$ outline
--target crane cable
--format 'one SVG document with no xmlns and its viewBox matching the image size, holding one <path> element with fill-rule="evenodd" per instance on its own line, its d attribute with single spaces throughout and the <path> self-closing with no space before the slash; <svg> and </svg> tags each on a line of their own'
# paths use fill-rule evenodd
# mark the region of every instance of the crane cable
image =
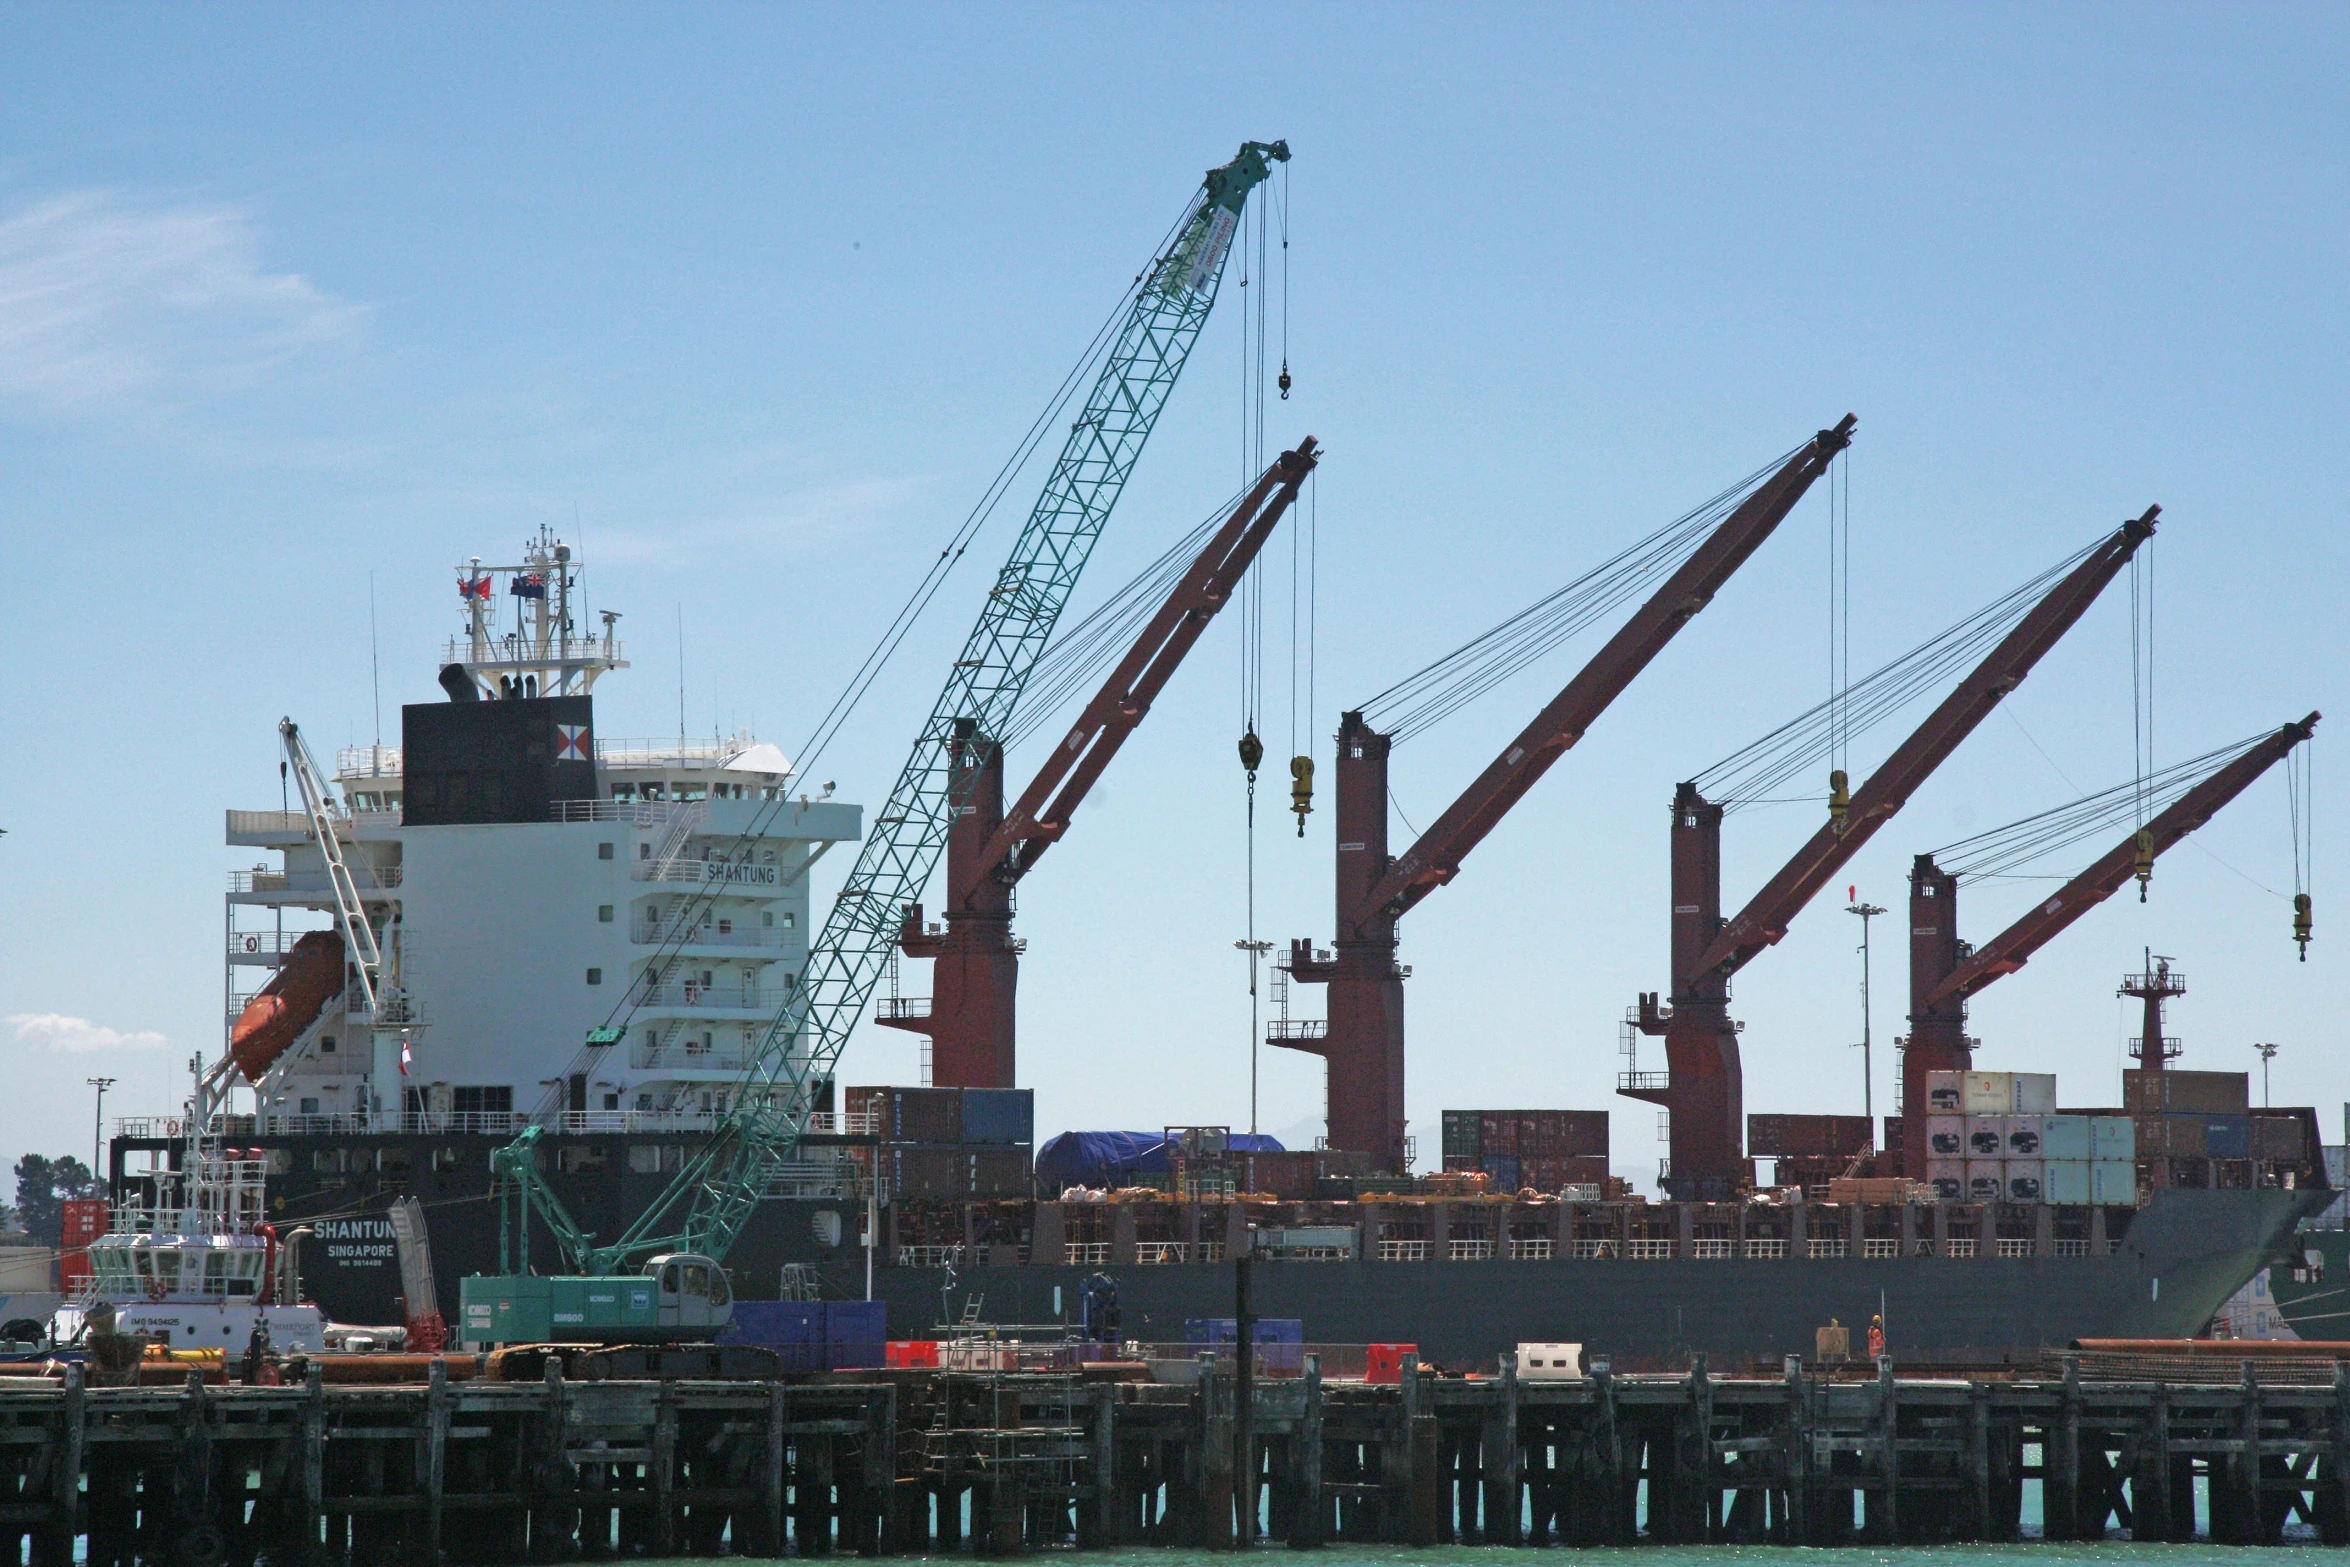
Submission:
<svg viewBox="0 0 2350 1567">
<path fill-rule="evenodd" d="M 1946 674 L 1971 664 L 2026 617 L 2052 586 L 2105 544 L 2103 538 L 2072 554 L 1913 649 L 1848 686 L 1840 702 L 1822 702 L 1698 774 L 1690 783 L 1727 811 L 1769 802 L 1780 786 L 1830 753 L 1832 747 L 1892 716 L 1940 684 Z"/>
<path fill-rule="evenodd" d="M 858 708 L 1045 437 L 1054 428 L 1079 390 L 1092 384 L 1137 293 L 1170 252 L 1198 208 L 1196 197 L 1189 197 L 1150 254 L 1152 259 L 1139 269 L 1008 458 L 940 550 L 792 759 L 793 777 L 804 779 Z M 715 902 L 720 890 L 707 882 L 681 900 L 670 921 L 670 930 L 646 961 L 643 980 L 625 986 L 594 1033 L 628 1028 L 645 1001 L 646 985 L 658 983 L 695 928 L 695 917 Z M 723 857 L 734 860 L 767 831 L 790 800 L 780 791 L 728 845 Z"/>
<path fill-rule="evenodd" d="M 2138 829 L 2136 871 L 2141 903 L 2146 902 L 2156 853 L 2147 826 L 2153 812 L 2149 783 L 2154 742 L 2153 581 L 2152 542 L 2130 558 L 2130 593 L 2134 769 L 2137 779 L 2136 813 Z"/>
<path fill-rule="evenodd" d="M 1797 447 L 1605 560 L 1597 566 L 1362 703 L 1358 710 L 1394 743 L 1418 736 L 1556 649 L 1685 561 L 1735 508 L 1795 455 Z"/>
<path fill-rule="evenodd" d="M 2264 733 L 2163 768 L 2139 770 L 2127 781 L 1933 850 L 1930 857 L 1945 871 L 1965 881 L 2017 877 L 2018 870 L 2124 822 L 2143 824 L 2268 736 Z"/>
<path fill-rule="evenodd" d="M 2314 845 L 2312 824 L 2314 805 L 2313 772 L 2313 742 L 2305 742 L 2298 750 L 2298 768 L 2294 755 L 2286 757 L 2286 775 L 2294 876 L 2293 931 L 2301 962 L 2306 963 L 2308 945 L 2313 936 Z"/>
</svg>

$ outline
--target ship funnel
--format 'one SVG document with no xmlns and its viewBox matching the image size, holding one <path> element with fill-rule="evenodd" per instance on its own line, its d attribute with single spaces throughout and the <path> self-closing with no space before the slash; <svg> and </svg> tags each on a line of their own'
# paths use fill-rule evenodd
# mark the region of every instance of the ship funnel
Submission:
<svg viewBox="0 0 2350 1567">
<path fill-rule="evenodd" d="M 438 676 L 439 683 L 453 702 L 470 702 L 479 700 L 479 692 L 472 678 L 461 663 L 450 663 L 442 666 Z"/>
</svg>

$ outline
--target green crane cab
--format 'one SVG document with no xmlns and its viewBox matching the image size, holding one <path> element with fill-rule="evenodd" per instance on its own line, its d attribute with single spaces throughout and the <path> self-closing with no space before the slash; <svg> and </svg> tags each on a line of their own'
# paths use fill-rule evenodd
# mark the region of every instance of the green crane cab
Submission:
<svg viewBox="0 0 2350 1567">
<path fill-rule="evenodd" d="M 692 1253 L 664 1253 L 647 1260 L 640 1274 L 613 1276 L 472 1275 L 461 1280 L 459 1335 L 469 1350 L 532 1343 L 664 1343 L 714 1338 L 732 1319 L 731 1292 L 724 1269 L 708 1257 Z"/>
</svg>

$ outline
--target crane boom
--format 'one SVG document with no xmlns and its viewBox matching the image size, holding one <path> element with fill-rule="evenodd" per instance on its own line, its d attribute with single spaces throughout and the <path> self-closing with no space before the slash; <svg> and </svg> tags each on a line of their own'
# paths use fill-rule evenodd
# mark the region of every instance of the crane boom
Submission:
<svg viewBox="0 0 2350 1567">
<path fill-rule="evenodd" d="M 1642 606 L 1372 887 L 1350 925 L 1358 925 L 1375 913 L 1397 918 L 1459 873 L 1462 861 L 1665 647 L 1760 546 L 1849 442 L 1857 420 L 1849 413 L 1834 428 L 1822 430 L 1748 497 Z"/>
<path fill-rule="evenodd" d="M 984 608 L 810 952 L 805 971 L 768 1027 L 713 1136 L 617 1241 L 571 1258 L 581 1272 L 597 1272 L 660 1251 L 682 1249 L 722 1259 L 814 1108 L 815 1084 L 829 1075 L 886 964 L 902 906 L 918 897 L 934 867 L 971 776 L 956 760 L 973 737 L 1004 733 L 1027 679 L 1208 317 L 1249 194 L 1289 152 L 1285 143 L 1248 142 L 1231 163 L 1209 172 L 1175 243 L 1146 272 L 1038 500 L 989 592 Z"/>
<path fill-rule="evenodd" d="M 1024 792 L 952 889 L 955 904 L 966 902 L 983 878 L 1015 884 L 1068 829 L 1070 818 L 1235 588 L 1319 459 L 1311 436 L 1268 468 L 1215 533 Z"/>
<path fill-rule="evenodd" d="M 1931 1002 L 1970 996 L 2005 975 L 2020 969 L 2039 949 L 2128 882 L 2140 863 L 2141 836 L 2134 831 L 1945 977 L 1928 995 Z M 2299 722 L 2287 724 L 2257 741 L 2146 824 L 2143 849 L 2157 857 L 2193 832 L 2311 735 L 2321 715 L 2314 711 Z"/>
<path fill-rule="evenodd" d="M 1905 803 L 1910 796 L 2064 635 L 2153 532 L 2160 507 L 2151 505 L 2143 515 L 2122 525 L 2067 574 L 1852 795 L 1847 821 L 1825 823 L 1736 917 L 1726 922 L 1681 981 L 1700 973 L 1732 974 L 1784 935 L 1793 917 Z"/>
</svg>

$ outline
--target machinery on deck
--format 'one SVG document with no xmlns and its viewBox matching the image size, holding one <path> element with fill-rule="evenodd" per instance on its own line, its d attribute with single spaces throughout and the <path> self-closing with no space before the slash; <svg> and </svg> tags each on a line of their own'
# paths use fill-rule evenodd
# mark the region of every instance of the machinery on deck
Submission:
<svg viewBox="0 0 2350 1567">
<path fill-rule="evenodd" d="M 1013 807 L 1003 808 L 1003 743 L 986 733 L 955 743 L 958 773 L 975 775 L 959 786 L 965 803 L 949 834 L 943 929 L 927 926 L 920 903 L 908 905 L 897 943 L 907 957 L 934 959 L 932 997 L 883 1000 L 875 1021 L 928 1036 L 932 1046 L 930 1083 L 943 1087 L 1014 1087 L 1019 946 L 1011 931 L 1015 888 L 1046 850 L 1065 834 L 1077 809 L 1246 572 L 1319 459 L 1311 436 L 1268 468 L 1217 528 Z"/>
<path fill-rule="evenodd" d="M 1962 871 L 1943 868 L 1934 853 L 1917 855 L 1911 875 L 1910 1031 L 1903 1054 L 1901 1174 L 1922 1180 L 1928 1155 L 1924 1116 L 1906 1108 L 1925 1105 L 1927 1072 L 1972 1070 L 1972 1043 L 1964 1032 L 1969 999 L 2003 976 L 2022 968 L 2037 951 L 2131 880 L 2149 874 L 2154 862 L 2311 737 L 2321 715 L 2314 713 L 2251 741 L 2093 863 L 1979 949 L 1969 947 L 1957 934 L 1957 903 Z M 2147 1072 L 2163 1070 L 2160 1002 L 2176 991 L 2167 973 L 2155 972 L 2137 990 L 2150 1019 L 2140 1041 L 2140 1066 Z M 1971 841 L 1997 840 L 2008 828 Z"/>
<path fill-rule="evenodd" d="M 655 1330 L 701 1328 L 723 1302 L 723 1260 L 783 1160 L 795 1149 L 897 939 L 904 906 L 918 900 L 954 823 L 978 782 L 977 749 L 984 737 L 1002 736 L 1084 565 L 1208 318 L 1249 195 L 1289 153 L 1285 143 L 1248 142 L 1231 162 L 1209 172 L 1166 246 L 1136 278 L 1115 332 L 1105 334 L 1098 372 L 1039 498 L 987 595 L 985 606 L 810 952 L 804 972 L 768 1026 L 712 1137 L 688 1156 L 674 1181 L 614 1241 L 598 1244 L 569 1220 L 535 1173 L 534 1127 L 499 1154 L 498 1174 L 513 1196 L 523 1252 L 533 1217 L 552 1228 L 572 1277 L 551 1281 L 518 1271 L 464 1280 L 463 1332 L 473 1342 L 548 1335 L 600 1336 L 605 1313 L 625 1337 L 652 1310 Z M 673 1268 L 678 1321 L 667 1321 Z M 652 1304 L 646 1280 L 658 1279 L 663 1301 Z M 657 1272 L 634 1276 L 621 1271 L 633 1261 Z M 691 1300 L 697 1269 L 706 1294 Z M 574 1301 L 584 1320 L 563 1320 Z"/>
<path fill-rule="evenodd" d="M 1678 787 L 1673 805 L 1671 833 L 1671 947 L 1673 986 L 1667 1006 L 1653 992 L 1640 996 L 1633 1022 L 1640 1032 L 1666 1038 L 1667 1073 L 1626 1072 L 1618 1092 L 1667 1107 L 1670 1156 L 1665 1185 L 1675 1200 L 1725 1201 L 1751 1178 L 1744 1166 L 1744 1115 L 1738 1026 L 1728 1015 L 1731 976 L 1784 936 L 1791 921 L 2065 634 L 2153 532 L 2159 507 L 2152 507 L 2079 556 L 2035 602 L 2030 595 L 2045 575 L 1923 646 L 1919 651 L 1960 649 L 2028 602 L 2031 607 L 1858 790 L 1845 794 L 1841 772 L 1832 776 L 1828 819 L 1735 918 L 1722 919 L 1720 833 L 1726 803 L 1700 792 L 1706 775 Z M 1878 673 L 1902 672 L 1894 687 L 1918 682 L 1915 653 Z M 1790 725 L 1710 771 L 1718 775 L 1796 726 Z"/>
<path fill-rule="evenodd" d="M 1398 919 L 1429 893 L 1453 880 L 1468 855 L 1761 545 L 1849 442 L 1856 420 L 1850 414 L 1745 488 L 1744 498 L 1720 520 L 1668 578 L 1538 715 L 1399 858 L 1387 855 L 1387 766 L 1392 737 L 1372 729 L 1360 711 L 1344 714 L 1336 747 L 1335 951 L 1319 953 L 1308 940 L 1294 941 L 1283 963 L 1293 981 L 1328 985 L 1327 1023 L 1276 1023 L 1267 1043 L 1323 1056 L 1327 1064 L 1328 1143 L 1334 1149 L 1370 1154 L 1382 1170 L 1405 1168 L 1405 1084 L 1403 972 L 1396 960 Z"/>
</svg>

